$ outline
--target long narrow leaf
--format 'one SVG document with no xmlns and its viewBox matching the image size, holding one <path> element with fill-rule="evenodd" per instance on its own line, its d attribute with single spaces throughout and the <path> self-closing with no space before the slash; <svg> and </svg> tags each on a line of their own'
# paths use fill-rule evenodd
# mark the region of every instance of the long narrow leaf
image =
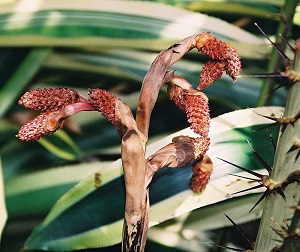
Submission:
<svg viewBox="0 0 300 252">
<path fill-rule="evenodd" d="M 158 3 L 137 1 L 101 1 L 101 5 L 97 0 L 77 1 L 58 1 L 60 0 L 34 2 L 27 0 L 17 1 L 1 6 L 0 15 L 0 22 L 2 25 L 0 31 L 0 45 L 27 45 L 78 46 L 82 44 L 87 45 L 130 46 L 147 48 L 156 46 L 163 42 L 167 47 L 172 42 L 195 33 L 200 33 L 206 31 L 210 31 L 223 40 L 225 39 L 241 41 L 248 43 L 265 44 L 262 40 L 250 34 L 219 19 L 202 14 Z M 165 44 L 167 39 L 168 45 Z"/>
<path fill-rule="evenodd" d="M 25 58 L 18 68 L 7 82 L 1 87 L 0 92 L 0 118 L 6 113 L 8 109 L 13 103 L 17 101 L 23 90 L 28 83 L 33 77 L 40 68 L 45 58 L 51 50 L 47 48 L 40 48 L 36 49 L 33 49 Z M 15 92 L 10 92 L 13 90 Z"/>
<path fill-rule="evenodd" d="M 7 219 L 7 215 L 5 203 L 4 192 L 3 180 L 2 173 L 2 167 L 1 158 L 0 161 L 0 235 L 1 235 Z"/>
</svg>

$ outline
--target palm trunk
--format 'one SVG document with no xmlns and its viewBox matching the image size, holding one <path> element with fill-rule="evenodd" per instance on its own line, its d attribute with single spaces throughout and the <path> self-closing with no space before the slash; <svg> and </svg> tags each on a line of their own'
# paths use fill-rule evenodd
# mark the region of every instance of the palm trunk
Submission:
<svg viewBox="0 0 300 252">
<path fill-rule="evenodd" d="M 254 251 L 258 252 L 271 250 L 276 246 L 281 245 L 283 239 L 292 238 L 298 239 L 297 245 L 292 248 L 288 248 L 285 244 L 280 251 L 299 251 L 299 233 L 297 235 L 297 227 L 299 232 L 299 214 L 300 190 L 299 176 L 300 170 L 299 148 L 300 130 L 300 120 L 290 120 L 289 124 L 281 126 L 274 163 L 274 167 L 270 178 L 277 184 L 282 183 L 280 187 L 284 194 L 284 197 L 278 190 L 274 190 L 267 196 L 256 243 Z M 299 79 L 300 73 L 300 39 L 296 43 L 296 49 L 293 69 L 292 71 L 294 80 L 298 79 L 289 89 L 284 115 L 284 118 L 294 118 L 299 117 L 300 103 L 300 83 Z M 293 223 L 291 225 L 291 219 L 293 219 Z M 286 229 L 287 226 L 291 228 Z"/>
</svg>

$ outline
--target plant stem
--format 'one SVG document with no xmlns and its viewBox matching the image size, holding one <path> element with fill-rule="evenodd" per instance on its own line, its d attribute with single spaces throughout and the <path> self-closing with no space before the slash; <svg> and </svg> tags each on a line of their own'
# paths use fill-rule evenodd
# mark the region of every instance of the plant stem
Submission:
<svg viewBox="0 0 300 252">
<path fill-rule="evenodd" d="M 276 45 L 284 52 L 286 45 L 282 37 L 288 38 L 290 34 L 290 30 L 292 26 L 292 22 L 296 7 L 297 7 L 299 0 L 286 0 L 280 14 L 281 20 L 278 27 L 276 34 L 275 41 Z M 271 93 L 274 87 L 275 78 L 266 78 L 263 83 L 260 95 L 258 102 L 258 106 L 262 106 L 270 104 L 271 99 Z M 272 73 L 277 72 L 280 67 L 282 60 L 281 56 L 274 47 L 271 53 L 270 59 L 267 71 L 268 73 Z"/>
<path fill-rule="evenodd" d="M 281 188 L 285 196 L 285 200 L 277 191 L 273 191 L 267 196 L 261 221 L 257 239 L 254 251 L 258 252 L 265 251 L 269 251 L 275 247 L 283 239 L 275 230 L 282 231 L 284 227 L 289 226 L 295 211 L 290 207 L 297 206 L 300 201 L 300 187 L 299 178 Z M 296 141 L 300 139 L 300 123 L 298 119 L 294 124 L 288 124 L 285 129 L 282 126 L 277 145 L 274 162 L 274 167 L 270 178 L 276 183 L 282 183 L 291 174 L 300 170 L 299 158 L 297 154 L 300 148 L 296 148 L 296 150 L 290 151 Z M 284 118 L 293 118 L 299 113 L 300 105 L 300 81 L 296 81 L 289 90 L 284 114 Z M 296 43 L 296 50 L 293 69 L 296 73 L 300 74 L 300 39 Z"/>
</svg>

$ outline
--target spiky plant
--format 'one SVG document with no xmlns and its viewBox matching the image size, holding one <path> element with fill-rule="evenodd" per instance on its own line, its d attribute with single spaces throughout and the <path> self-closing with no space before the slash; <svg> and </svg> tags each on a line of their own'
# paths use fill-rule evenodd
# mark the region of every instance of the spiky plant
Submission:
<svg viewBox="0 0 300 252">
<path fill-rule="evenodd" d="M 0 66 L 1 77 L 0 90 L 0 151 L 4 190 L 0 187 L 0 229 L 5 225 L 6 207 L 9 218 L 2 237 L 1 251 L 19 250 L 30 235 L 25 246 L 32 248 L 63 250 L 96 247 L 101 251 L 119 251 L 121 238 L 125 200 L 125 190 L 119 150 L 119 136 L 108 123 L 116 124 L 112 107 L 115 100 L 120 105 L 119 97 L 128 105 L 134 114 L 138 103 L 140 84 L 152 61 L 158 52 L 194 33 L 210 32 L 217 37 L 232 44 L 242 57 L 244 74 L 262 73 L 266 77 L 275 76 L 285 80 L 287 76 L 297 78 L 295 70 L 279 71 L 278 51 L 269 54 L 271 48 L 252 23 L 257 22 L 267 34 L 275 35 L 275 42 L 284 56 L 285 39 L 290 41 L 297 36 L 299 22 L 299 10 L 296 6 L 298 1 L 281 0 L 227 1 L 221 4 L 215 1 L 163 1 L 169 5 L 147 1 L 103 1 L 96 5 L 94 0 L 78 1 L 39 1 L 21 0 L 0 3 L 0 43 L 1 47 Z M 145 155 L 148 167 L 145 185 L 149 183 L 151 204 L 149 239 L 147 243 L 149 251 L 206 251 L 208 242 L 225 247 L 228 241 L 228 224 L 223 212 L 239 224 L 259 218 L 262 204 L 257 204 L 259 196 L 249 195 L 257 190 L 246 191 L 250 183 L 259 183 L 259 190 L 268 190 L 261 198 L 277 193 L 285 197 L 284 189 L 298 182 L 297 172 L 286 176 L 286 180 L 272 181 L 267 171 L 254 171 L 257 176 L 249 182 L 241 178 L 248 176 L 227 162 L 250 169 L 272 166 L 273 153 L 268 135 L 277 136 L 277 127 L 260 130 L 262 124 L 278 123 L 290 126 L 286 122 L 297 123 L 297 113 L 281 119 L 281 108 L 272 107 L 238 111 L 213 118 L 210 123 L 210 149 L 201 162 L 179 169 L 164 169 L 175 147 L 181 146 L 188 150 L 196 134 L 189 130 L 172 133 L 188 125 L 180 113 L 168 104 L 168 91 L 175 102 L 187 115 L 188 121 L 196 132 L 207 132 L 208 118 L 206 96 L 191 89 L 185 79 L 192 83 L 198 83 L 199 61 L 206 62 L 207 58 L 197 56 L 192 52 L 174 66 L 176 74 L 185 78 L 178 78 L 168 90 L 163 87 L 152 114 L 149 141 Z M 236 85 L 230 85 L 231 79 L 222 77 L 205 91 L 210 101 L 210 110 L 214 116 L 233 110 L 260 105 L 285 105 L 285 88 L 274 88 L 273 79 L 268 78 L 264 85 L 259 78 L 239 78 Z M 56 101 L 65 96 L 65 103 L 51 102 L 44 111 L 38 106 L 42 113 L 37 117 L 36 111 L 29 112 L 17 106 L 17 99 L 26 91 L 39 88 L 38 92 L 28 96 L 21 103 L 40 94 L 49 95 Z M 291 225 L 285 226 L 276 221 L 270 223 L 279 239 L 275 244 L 283 243 L 282 250 L 286 245 L 297 244 L 297 230 L 299 215 L 299 206 L 288 206 L 294 214 Z M 202 77 L 209 82 L 220 76 L 223 70 L 228 70 L 223 60 L 212 60 L 203 68 Z M 24 140 L 33 140 L 42 136 L 48 136 L 37 141 L 23 143 L 14 137 L 20 125 L 35 117 L 34 121 L 21 129 L 19 136 Z M 253 149 L 268 161 L 253 166 Z M 288 155 L 297 152 L 298 144 L 296 140 Z M 109 122 L 104 121 L 95 110 L 102 112 Z M 241 251 L 254 246 L 247 243 L 247 248 L 238 250 L 230 243 L 231 248 Z M 114 99 L 97 99 L 99 94 Z M 211 159 L 214 164 L 214 172 L 210 175 Z M 103 105 L 93 107 L 91 101 L 96 101 Z M 201 127 L 196 118 L 205 118 Z M 88 94 L 81 95 L 88 86 L 91 88 Z M 199 105 L 200 112 L 192 107 L 195 102 Z M 95 112 L 77 113 L 82 110 L 91 110 Z M 286 66 L 291 63 L 288 56 L 285 60 Z M 130 127 L 134 127 L 135 122 L 131 120 Z M 75 113 L 71 120 L 64 120 Z M 227 20 L 230 24 L 223 22 L 219 18 Z M 124 134 L 124 128 L 118 132 Z M 246 140 L 252 145 L 250 149 Z M 64 129 L 56 130 L 63 125 Z M 42 222 L 48 212 L 48 217 Z"/>
</svg>

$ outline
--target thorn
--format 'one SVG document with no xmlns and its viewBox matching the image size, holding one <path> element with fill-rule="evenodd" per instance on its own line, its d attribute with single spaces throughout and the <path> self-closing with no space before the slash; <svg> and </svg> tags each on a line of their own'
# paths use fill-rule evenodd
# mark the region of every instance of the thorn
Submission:
<svg viewBox="0 0 300 252">
<path fill-rule="evenodd" d="M 254 24 L 260 31 L 265 37 L 274 47 L 278 52 L 286 61 L 291 62 L 291 61 L 279 47 L 271 40 L 268 36 L 261 28 L 257 23 L 254 23 Z"/>
<path fill-rule="evenodd" d="M 272 145 L 274 153 L 275 155 L 276 149 L 276 145 L 272 135 L 272 132 L 270 135 L 270 138 Z"/>
<path fill-rule="evenodd" d="M 282 41 L 283 39 L 294 54 L 296 51 L 295 49 L 288 41 L 282 34 L 279 34 L 282 39 Z"/>
<path fill-rule="evenodd" d="M 242 252 L 246 250 L 240 249 L 239 249 L 231 247 L 225 246 L 214 244 L 210 242 L 205 242 L 208 244 L 212 246 L 218 247 L 219 248 L 228 249 L 233 251 L 237 251 Z"/>
<path fill-rule="evenodd" d="M 235 174 L 233 174 L 229 173 L 229 175 L 241 178 L 246 179 L 257 182 L 260 182 L 262 180 L 260 179 L 256 179 L 250 178 L 243 176 Z"/>
<path fill-rule="evenodd" d="M 257 178 L 263 179 L 264 177 L 265 176 L 251 170 L 249 170 L 245 168 L 242 167 L 230 162 L 218 157 L 217 157 L 218 159 L 223 161 L 233 166 L 235 166 L 235 167 L 240 169 L 253 175 L 254 176 L 259 177 Z"/>
<path fill-rule="evenodd" d="M 272 90 L 271 90 L 270 94 L 275 93 L 275 91 L 282 87 L 287 86 L 287 85 L 288 84 L 284 83 L 277 86 L 277 87 Z"/>
<path fill-rule="evenodd" d="M 286 197 L 283 190 L 280 188 L 278 188 L 277 191 L 279 194 L 280 195 L 281 195 L 284 200 L 285 201 L 286 201 Z"/>
<path fill-rule="evenodd" d="M 283 125 L 281 130 L 283 134 L 288 124 L 294 125 L 300 118 L 300 110 L 294 117 L 290 118 L 274 118 L 276 117 L 262 115 L 253 110 L 252 111 L 258 115 L 271 120 L 275 121 L 275 123 L 268 125 L 264 127 L 260 128 L 260 130 L 274 125 L 275 124 Z"/>
<path fill-rule="evenodd" d="M 274 123 L 272 123 L 262 127 L 256 129 L 251 132 L 257 132 L 255 131 L 266 129 L 273 126 L 278 125 L 278 123 L 276 122 Z"/>
<path fill-rule="evenodd" d="M 258 78 L 273 78 L 280 77 L 284 77 L 286 76 L 282 76 L 281 73 L 265 73 L 263 74 L 257 74 L 241 75 L 237 76 L 237 78 L 251 77 Z"/>
<path fill-rule="evenodd" d="M 252 242 L 248 239 L 247 235 L 234 221 L 225 213 L 223 213 L 225 216 L 234 226 L 241 234 L 246 240 L 249 244 L 251 246 L 252 246 Z"/>
<path fill-rule="evenodd" d="M 249 213 L 261 202 L 262 202 L 263 199 L 266 198 L 267 194 L 268 194 L 268 190 L 267 189 L 255 204 L 249 211 Z"/>
<path fill-rule="evenodd" d="M 256 157 L 259 161 L 264 167 L 268 172 L 269 174 L 270 175 L 272 171 L 272 169 L 267 162 L 265 162 L 261 156 L 257 153 L 248 140 L 247 139 L 248 144 L 250 147 L 252 151 Z"/>
<path fill-rule="evenodd" d="M 268 116 L 260 114 L 254 110 L 252 110 L 253 112 L 259 116 L 272 120 L 276 122 L 277 124 L 277 118 L 271 117 L 273 116 Z"/>
<path fill-rule="evenodd" d="M 296 162 L 300 155 L 300 139 L 296 139 L 291 147 L 288 151 L 287 153 L 289 153 L 293 151 L 298 150 L 298 151 L 295 158 L 295 162 Z"/>
<path fill-rule="evenodd" d="M 276 233 L 276 234 L 282 238 L 284 238 L 284 234 L 285 235 L 283 231 L 275 228 L 273 227 L 270 228 Z M 280 242 L 282 242 L 281 240 Z"/>
<path fill-rule="evenodd" d="M 255 189 L 261 188 L 262 187 L 266 187 L 264 185 L 260 184 L 256 186 L 255 186 L 245 189 L 242 190 L 231 194 L 232 195 L 233 195 L 244 192 L 249 191 Z"/>
</svg>

